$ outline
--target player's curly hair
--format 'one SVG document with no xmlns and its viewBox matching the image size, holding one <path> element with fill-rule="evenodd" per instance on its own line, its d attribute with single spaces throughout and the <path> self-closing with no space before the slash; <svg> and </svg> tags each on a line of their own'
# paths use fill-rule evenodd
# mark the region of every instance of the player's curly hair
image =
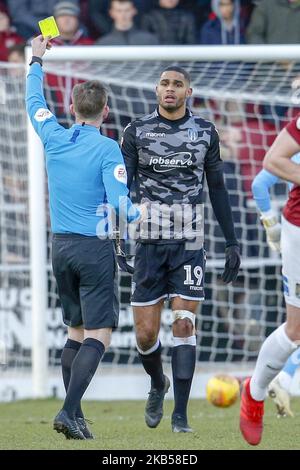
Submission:
<svg viewBox="0 0 300 470">
<path fill-rule="evenodd" d="M 72 99 L 75 111 L 79 118 L 89 120 L 96 120 L 101 114 L 104 108 L 107 103 L 108 96 L 108 92 L 106 88 L 100 81 L 96 80 L 93 80 L 75 85 L 72 92 Z"/>
</svg>

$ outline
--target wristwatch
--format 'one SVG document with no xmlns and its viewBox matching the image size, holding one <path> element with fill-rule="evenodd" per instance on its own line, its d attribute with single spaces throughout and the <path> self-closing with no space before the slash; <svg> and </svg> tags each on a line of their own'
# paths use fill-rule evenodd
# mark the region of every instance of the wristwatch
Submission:
<svg viewBox="0 0 300 470">
<path fill-rule="evenodd" d="M 36 62 L 40 64 L 41 66 L 43 65 L 43 61 L 42 58 L 36 56 L 32 56 L 31 62 L 29 64 L 30 66 L 34 63 Z"/>
</svg>

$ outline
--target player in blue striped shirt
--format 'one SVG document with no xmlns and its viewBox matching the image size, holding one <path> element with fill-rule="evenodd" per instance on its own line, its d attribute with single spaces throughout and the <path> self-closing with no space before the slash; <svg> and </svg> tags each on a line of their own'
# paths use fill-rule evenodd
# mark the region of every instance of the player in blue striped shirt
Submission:
<svg viewBox="0 0 300 470">
<path fill-rule="evenodd" d="M 27 111 L 34 128 L 41 139 L 45 149 L 49 191 L 51 228 L 53 233 L 52 252 L 52 262 L 63 312 L 64 323 L 68 326 L 68 338 L 61 357 L 64 384 L 67 394 L 63 407 L 54 420 L 54 429 L 58 432 L 62 432 L 67 438 L 84 439 L 93 437 L 86 425 L 80 403 L 83 395 L 89 384 L 106 349 L 110 345 L 111 331 L 118 325 L 118 299 L 115 256 L 113 242 L 108 236 L 107 206 L 112 207 L 122 221 L 129 222 L 138 222 L 141 218 L 141 211 L 133 206 L 128 196 L 126 172 L 122 155 L 118 143 L 100 134 L 99 129 L 109 110 L 107 104 L 107 91 L 99 81 L 91 81 L 75 85 L 72 94 L 71 112 L 75 115 L 76 123 L 69 129 L 63 128 L 48 108 L 43 93 L 43 81 L 42 58 L 49 44 L 47 39 L 40 36 L 32 40 L 32 51 L 33 55 L 27 80 L 26 99 Z"/>
<path fill-rule="evenodd" d="M 256 176 L 252 184 L 252 193 L 258 209 L 261 215 L 261 219 L 266 231 L 268 245 L 274 251 L 280 252 L 281 225 L 275 212 L 271 207 L 270 188 L 280 181 L 281 179 L 263 168 Z M 290 406 L 290 392 L 293 378 L 297 369 L 300 364 L 300 349 L 297 349 L 289 358 L 281 372 L 273 380 L 270 384 L 268 390 L 269 395 L 274 401 L 276 405 L 279 417 L 288 416 L 293 416 Z M 300 164 L 300 154 L 297 154 L 292 157 L 293 162 Z"/>
</svg>

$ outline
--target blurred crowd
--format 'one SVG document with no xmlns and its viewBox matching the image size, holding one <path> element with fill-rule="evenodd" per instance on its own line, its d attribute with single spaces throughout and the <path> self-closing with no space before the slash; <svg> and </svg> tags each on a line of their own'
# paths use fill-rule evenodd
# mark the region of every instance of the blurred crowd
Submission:
<svg viewBox="0 0 300 470">
<path fill-rule="evenodd" d="M 13 61 L 22 55 L 22 45 L 39 32 L 38 21 L 49 16 L 55 16 L 61 35 L 54 40 L 55 45 L 154 45 L 165 44 L 169 45 L 200 44 L 206 45 L 231 44 L 287 44 L 300 42 L 300 0 L 65 0 L 1 0 L 0 5 L 0 61 Z"/>
<path fill-rule="evenodd" d="M 0 0 L 0 60 L 15 63 L 24 63 L 24 46 L 31 38 L 39 33 L 38 21 L 54 14 L 61 35 L 51 41 L 56 45 L 102 45 L 216 44 L 267 43 L 300 43 L 300 0 L 71 0 Z M 256 226 L 256 220 L 250 221 L 247 206 L 251 196 L 251 182 L 261 167 L 261 163 L 266 150 L 272 143 L 280 129 L 299 111 L 299 106 L 290 107 L 272 103 L 236 102 L 232 100 L 205 100 L 197 95 L 192 104 L 199 111 L 215 122 L 219 130 L 225 171 L 233 205 L 237 210 L 234 216 L 238 227 Z M 45 89 L 46 97 L 61 124 L 67 126 L 73 121 L 69 109 L 72 88 L 76 82 L 72 77 L 47 72 L 45 76 Z M 114 139 L 119 140 L 117 121 L 123 128 L 129 123 L 128 99 L 118 97 L 118 117 L 112 111 L 106 125 L 105 133 Z M 18 106 L 12 102 L 16 96 L 21 96 L 24 90 L 14 90 L 14 86 L 21 86 L 25 84 L 21 82 L 9 83 L 6 92 L 7 105 L 14 109 Z M 293 75 L 292 63 L 279 63 L 271 69 L 273 78 Z M 247 256 L 258 256 L 256 234 L 248 234 Z M 3 129 L 21 129 L 20 124 L 3 122 Z M 9 68 L 9 75 L 24 74 L 21 68 Z M 226 83 L 226 71 L 232 79 L 232 71 L 224 68 L 221 87 Z M 250 76 L 259 72 L 250 65 L 244 74 Z M 25 139 L 14 135 L 13 139 L 3 139 L 17 144 Z M 134 109 L 134 115 L 146 114 L 148 109 Z M 241 221 L 241 206 L 247 219 Z M 119 92 L 111 86 L 111 92 L 117 97 Z M 138 100 L 139 107 L 143 105 L 144 100 Z M 0 148 L 6 156 L 8 149 Z M 154 90 L 151 99 L 155 103 Z M 226 67 L 219 63 L 219 68 Z M 248 241 L 253 239 L 253 245 Z M 13 188 L 11 184 L 5 186 Z"/>
<path fill-rule="evenodd" d="M 198 44 L 202 45 L 235 44 L 281 44 L 300 43 L 300 0 L 6 0 L 0 2 L 0 60 L 15 63 L 24 63 L 24 48 L 31 38 L 39 33 L 38 21 L 54 14 L 61 35 L 52 41 L 56 46 L 63 45 L 175 45 Z M 251 182 L 261 167 L 262 158 L 281 128 L 299 111 L 299 107 L 273 103 L 264 104 L 249 100 L 215 99 L 196 96 L 191 103 L 192 107 L 214 122 L 219 130 L 224 170 L 238 238 L 241 242 L 243 256 L 262 258 L 268 249 L 264 239 L 264 231 L 259 228 L 256 211 L 251 205 Z M 27 202 L 27 163 L 23 145 L 26 140 L 25 113 L 6 113 L 0 113 L 0 224 L 7 230 L 0 230 L 0 263 L 20 263 L 29 258 Z M 234 306 L 232 316 L 238 319 L 233 330 L 242 336 L 245 325 L 240 319 L 244 317 L 259 320 L 263 310 L 260 304 L 265 301 L 259 297 L 257 280 L 262 276 L 268 283 L 268 289 L 273 296 L 264 321 L 276 322 L 278 315 L 277 305 L 281 302 L 280 276 L 274 266 L 267 267 L 263 275 L 252 268 L 239 277 L 239 284 L 232 299 L 228 299 L 229 291 L 221 286 L 214 290 L 207 288 L 206 293 L 207 300 L 202 312 L 206 327 L 212 323 L 208 321 L 213 308 L 224 323 L 220 321 L 220 332 L 229 331 L 233 323 L 226 320 L 228 313 L 227 302 Z M 48 73 L 45 77 L 45 90 L 47 101 L 53 105 L 53 109 L 61 124 L 68 126 L 72 120 L 69 111 L 71 90 L 76 81 L 70 77 Z M 130 119 L 128 108 L 129 101 L 135 115 L 146 114 L 148 110 L 134 109 L 148 100 L 129 100 L 133 90 L 127 89 L 124 94 L 111 84 L 110 90 L 118 99 L 118 116 L 111 112 L 105 131 L 106 135 L 119 140 L 117 128 L 126 126 Z M 23 74 L 23 70 L 10 64 L 6 92 L 6 109 L 20 109 L 24 100 L 24 80 L 9 80 L 14 75 Z M 224 257 L 223 237 L 217 224 L 207 224 L 206 251 L 214 253 L 214 258 Z M 287 86 L 299 88 L 300 76 L 293 72 L 293 64 L 289 62 L 279 62 L 271 69 L 274 82 L 277 86 L 276 77 L 288 77 Z M 222 70 L 220 87 L 226 85 L 226 74 L 232 80 L 232 64 L 225 65 L 218 62 L 217 66 Z M 245 76 L 264 74 L 248 65 Z M 214 285 L 218 282 L 213 273 L 208 272 L 207 285 Z M 211 212 L 204 220 L 213 221 L 213 216 Z M 150 96 L 150 101 L 155 102 L 155 91 Z M 235 343 L 236 349 L 242 348 L 243 344 Z M 245 285 L 248 290 L 247 298 L 244 293 Z M 209 337 L 208 329 L 203 337 Z"/>
</svg>

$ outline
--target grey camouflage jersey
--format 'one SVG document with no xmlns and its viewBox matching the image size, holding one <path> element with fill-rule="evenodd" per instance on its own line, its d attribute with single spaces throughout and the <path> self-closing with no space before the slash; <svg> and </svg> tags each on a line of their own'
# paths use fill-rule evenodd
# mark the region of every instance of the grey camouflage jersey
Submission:
<svg viewBox="0 0 300 470">
<path fill-rule="evenodd" d="M 143 241 L 156 240 L 167 242 L 190 239 L 196 236 L 203 237 L 203 193 L 204 173 L 211 171 L 220 171 L 221 164 L 218 133 L 212 123 L 193 114 L 188 110 L 183 118 L 173 121 L 163 118 L 156 109 L 153 113 L 132 122 L 125 128 L 121 146 L 128 175 L 128 185 L 129 189 L 135 177 L 137 198 L 139 202 L 148 202 L 150 206 L 149 215 L 150 223 L 144 224 L 141 230 L 140 237 Z"/>
</svg>

